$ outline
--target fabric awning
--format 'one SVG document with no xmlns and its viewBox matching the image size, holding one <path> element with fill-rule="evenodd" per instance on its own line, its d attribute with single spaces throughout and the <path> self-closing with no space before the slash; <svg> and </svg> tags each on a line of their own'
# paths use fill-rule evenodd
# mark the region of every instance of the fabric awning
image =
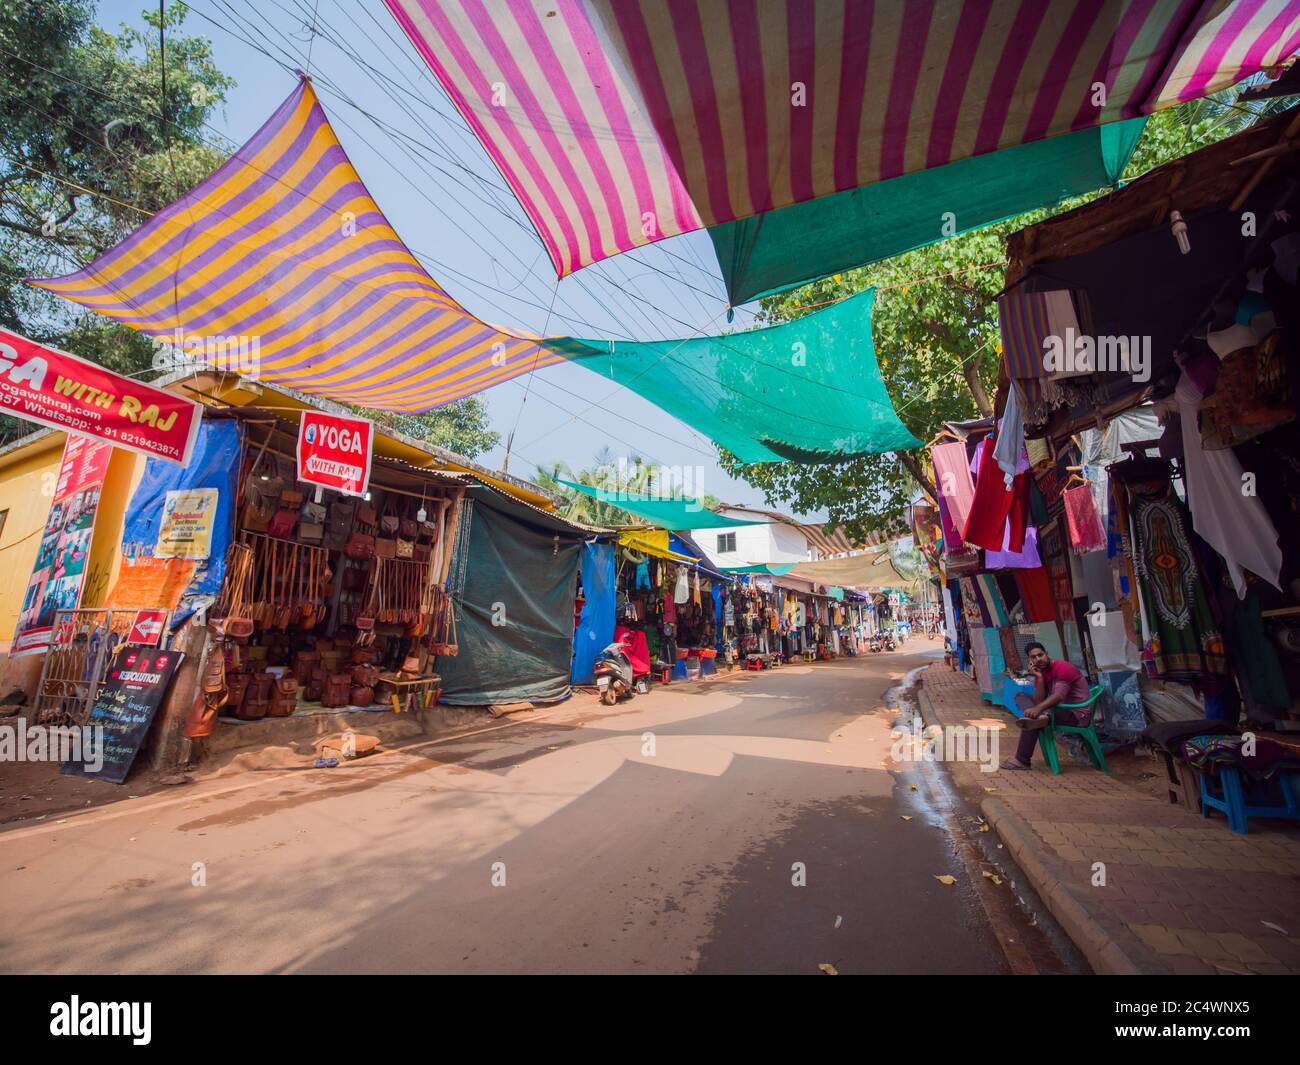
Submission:
<svg viewBox="0 0 1300 1065">
<path fill-rule="evenodd" d="M 262 381 L 379 410 L 425 411 L 562 359 L 530 338 L 505 333 L 468 313 L 429 276 L 387 221 L 347 158 L 308 81 L 303 80 L 258 132 L 209 177 L 81 271 L 32 283 L 162 341 L 179 344 L 186 358 Z"/>
<path fill-rule="evenodd" d="M 669 533 L 666 529 L 637 528 L 621 530 L 618 534 L 618 541 L 620 545 L 658 558 L 690 564 L 696 564 L 696 559 L 689 555 L 673 551 L 669 544 Z"/>
<path fill-rule="evenodd" d="M 916 579 L 905 577 L 894 567 L 890 551 L 886 549 L 840 559 L 823 560 L 797 564 L 793 569 L 793 575 L 822 583 L 861 590 L 900 589 L 911 587 Z"/>
<path fill-rule="evenodd" d="M 782 564 L 760 564 L 762 563 L 736 567 L 722 567 L 724 572 L 735 574 L 750 574 L 780 576 L 790 573 L 795 567 L 796 563 Z"/>
<path fill-rule="evenodd" d="M 1300 44 L 1294 0 L 1135 0 L 1054 4 L 1004 0 L 938 4 L 914 0 L 730 3 L 585 0 L 485 4 L 448 0 L 384 0 L 391 12 L 497 166 L 537 231 L 560 277 L 612 255 L 674 236 L 1152 111 L 1214 92 L 1291 55 Z M 929 202 L 934 227 L 955 200 L 950 186 Z"/>
</svg>

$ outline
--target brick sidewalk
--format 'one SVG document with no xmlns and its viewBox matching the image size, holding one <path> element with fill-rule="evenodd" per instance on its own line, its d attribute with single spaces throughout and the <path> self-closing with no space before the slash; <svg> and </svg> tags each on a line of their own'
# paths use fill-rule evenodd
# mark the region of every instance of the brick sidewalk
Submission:
<svg viewBox="0 0 1300 1065">
<path fill-rule="evenodd" d="M 984 773 L 975 762 L 947 763 L 956 784 L 982 807 L 982 812 L 1059 921 L 1098 972 L 1300 974 L 1300 834 L 1283 822 L 1252 820 L 1249 835 L 1231 834 L 1221 813 L 1207 820 L 1067 758 L 1062 750 L 1062 775 L 1053 776 L 1036 751 L 1033 771 Z M 1001 758 L 1009 756 L 1019 735 L 1006 711 L 983 702 L 972 680 L 936 664 L 922 674 L 921 707 L 926 724 L 1004 727 Z M 1093 886 L 1093 863 L 1105 864 L 1105 886 Z"/>
</svg>

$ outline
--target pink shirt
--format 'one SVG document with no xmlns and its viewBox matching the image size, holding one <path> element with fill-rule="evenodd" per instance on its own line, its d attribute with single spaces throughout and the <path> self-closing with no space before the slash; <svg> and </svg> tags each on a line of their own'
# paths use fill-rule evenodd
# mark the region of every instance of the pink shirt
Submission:
<svg viewBox="0 0 1300 1065">
<path fill-rule="evenodd" d="M 1062 695 L 1061 703 L 1078 704 L 1087 702 L 1090 694 L 1088 684 L 1081 671 L 1067 661 L 1055 659 L 1046 670 L 1039 674 L 1048 695 Z M 1081 724 L 1086 724 L 1090 713 L 1087 709 L 1073 711 Z"/>
</svg>

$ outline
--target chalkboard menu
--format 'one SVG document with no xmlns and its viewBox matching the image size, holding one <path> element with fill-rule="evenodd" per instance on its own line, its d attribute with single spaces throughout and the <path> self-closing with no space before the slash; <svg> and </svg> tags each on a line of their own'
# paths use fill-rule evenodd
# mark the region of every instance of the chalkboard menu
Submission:
<svg viewBox="0 0 1300 1065">
<path fill-rule="evenodd" d="M 65 762 L 62 772 L 120 784 L 125 781 L 157 711 L 184 656 L 178 652 L 148 647 L 126 646 L 118 651 L 84 726 L 83 758 Z"/>
</svg>

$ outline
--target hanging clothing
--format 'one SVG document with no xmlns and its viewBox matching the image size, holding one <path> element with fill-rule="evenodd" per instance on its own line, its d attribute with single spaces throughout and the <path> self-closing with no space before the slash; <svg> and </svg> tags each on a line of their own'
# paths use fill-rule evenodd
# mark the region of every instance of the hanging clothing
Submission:
<svg viewBox="0 0 1300 1065">
<path fill-rule="evenodd" d="M 985 565 L 988 570 L 1036 568 L 1041 567 L 1042 563 L 1038 547 L 1037 529 L 1033 525 L 1027 528 L 1022 549 L 1018 551 L 1009 550 L 1007 546 L 1010 540 L 1010 522 L 1008 521 L 1004 535 L 1004 549 L 1000 551 L 985 551 Z"/>
<path fill-rule="evenodd" d="M 986 438 L 978 447 L 975 459 L 979 473 L 976 480 L 975 495 L 962 537 L 966 543 L 996 551 L 1002 549 L 1005 541 L 1008 550 L 1022 551 L 1028 522 L 1029 473 L 1016 474 L 1009 489 L 994 456 L 996 441 Z M 1010 522 L 1010 536 L 1006 536 L 1003 528 Z"/>
<path fill-rule="evenodd" d="M 1096 505 L 1092 484 L 1081 484 L 1064 492 L 1063 497 L 1071 549 L 1078 555 L 1106 549 L 1107 544 L 1106 532 Z"/>
<path fill-rule="evenodd" d="M 683 604 L 690 600 L 691 596 L 688 577 L 685 569 L 679 568 L 677 572 L 677 576 L 673 600 L 675 604 Z"/>
<path fill-rule="evenodd" d="M 1150 657 L 1155 674 L 1160 678 L 1188 683 L 1229 673 L 1224 644 L 1211 613 L 1191 543 L 1187 537 L 1183 509 L 1168 482 L 1136 482 L 1129 485 L 1130 511 L 1135 537 L 1134 555 L 1148 630 Z"/>
<path fill-rule="evenodd" d="M 975 494 L 975 485 L 971 477 L 965 443 L 958 441 L 934 446 L 931 450 L 931 457 L 934 468 L 935 484 L 941 497 L 940 504 L 946 504 L 950 519 L 955 529 L 960 530 L 965 526 Z M 954 546 L 949 544 L 948 549 L 953 550 Z"/>
<path fill-rule="evenodd" d="M 1244 571 L 1249 570 L 1281 590 L 1282 553 L 1278 543 L 1278 533 L 1260 498 L 1243 492 L 1243 469 L 1232 449 L 1207 451 L 1203 447 L 1197 419 L 1202 393 L 1184 371 L 1175 390 L 1175 398 L 1181 414 L 1185 477 L 1184 484 L 1194 530 L 1223 557 L 1239 598 L 1244 597 L 1247 589 Z"/>
<path fill-rule="evenodd" d="M 1029 462 L 1025 447 L 1024 423 L 1017 388 L 1009 388 L 1007 401 L 1003 417 L 998 423 L 994 457 L 1003 473 L 1005 485 L 1009 487 L 1015 475 L 1029 469 Z"/>
</svg>

